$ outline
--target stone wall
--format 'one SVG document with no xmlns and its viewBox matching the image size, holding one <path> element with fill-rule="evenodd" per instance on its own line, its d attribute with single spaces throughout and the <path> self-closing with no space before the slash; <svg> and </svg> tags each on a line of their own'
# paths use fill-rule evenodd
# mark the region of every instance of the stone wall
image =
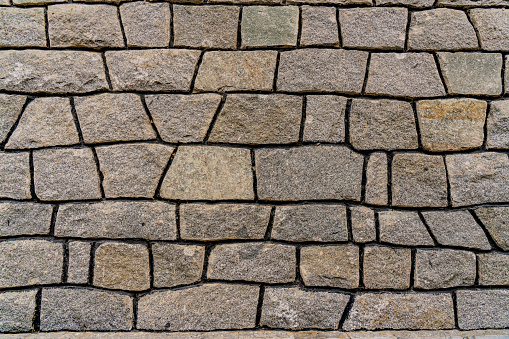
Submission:
<svg viewBox="0 0 509 339">
<path fill-rule="evenodd" d="M 289 330 L 442 330 L 509 329 L 509 100 L 505 100 L 509 75 L 509 0 L 345 0 L 225 0 L 157 2 L 34 0 L 0 0 L 0 332 L 77 331 L 187 331 L 284 329 Z"/>
</svg>

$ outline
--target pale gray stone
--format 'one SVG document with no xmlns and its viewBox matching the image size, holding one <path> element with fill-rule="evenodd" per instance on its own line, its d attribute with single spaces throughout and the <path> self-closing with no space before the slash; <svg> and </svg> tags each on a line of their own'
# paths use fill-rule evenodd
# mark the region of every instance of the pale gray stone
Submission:
<svg viewBox="0 0 509 339">
<path fill-rule="evenodd" d="M 347 217 L 346 206 L 340 205 L 309 204 L 311 205 L 277 206 L 274 218 L 271 239 L 280 240 L 295 242 L 315 241 L 320 242 L 348 241 Z"/>
<path fill-rule="evenodd" d="M 404 8 L 350 8 L 348 9 L 339 9 L 339 22 L 341 29 L 341 34 L 343 47 L 370 49 L 383 49 L 402 50 L 404 47 L 408 13 L 408 10 Z"/>
<path fill-rule="evenodd" d="M 487 124 L 487 143 L 486 147 L 489 149 L 509 149 L 509 100 L 503 100 L 499 101 L 492 101 L 490 107 L 488 115 Z"/>
<path fill-rule="evenodd" d="M 17 120 L 22 111 L 24 105 L 27 100 L 25 96 L 18 95 L 0 94 L 0 143 L 3 143 L 9 132 Z"/>
<path fill-rule="evenodd" d="M 258 195 L 261 200 L 281 200 L 285 201 L 330 199 L 341 200 L 351 200 L 360 201 L 361 195 L 361 188 L 363 156 L 343 146 L 322 145 L 324 146 L 307 146 L 288 149 L 265 149 L 255 150 L 255 155 Z"/>
<path fill-rule="evenodd" d="M 432 7 L 434 3 L 434 0 L 375 0 L 376 5 L 379 6 L 390 6 L 394 5 L 399 6 L 406 6 L 412 8 L 425 8 Z"/>
<path fill-rule="evenodd" d="M 171 287 L 195 283 L 201 279 L 202 275 L 205 253 L 205 246 L 200 246 L 184 245 L 160 243 L 154 243 L 152 247 L 153 263 L 154 287 Z"/>
<path fill-rule="evenodd" d="M 76 241 L 72 241 L 68 243 L 69 257 L 67 283 L 82 284 L 88 283 L 89 269 L 90 265 L 91 249 L 92 245 L 90 242 Z"/>
<path fill-rule="evenodd" d="M 66 0 L 12 0 L 13 5 L 22 6 L 42 5 L 57 3 L 60 3 L 67 2 Z M 10 1 L 8 0 L 7 0 L 5 1 Z"/>
<path fill-rule="evenodd" d="M 209 0 L 208 3 L 215 4 L 220 3 L 248 5 L 253 4 L 273 4 L 278 5 L 283 4 L 283 0 Z M 202 0 L 192 0 L 189 2 L 200 1 L 204 1 Z"/>
<path fill-rule="evenodd" d="M 213 91 L 225 92 L 228 91 L 271 91 L 273 86 L 277 55 L 277 51 L 211 51 L 204 54 L 202 63 L 198 71 L 194 88 L 196 92 Z"/>
<path fill-rule="evenodd" d="M 206 241 L 216 241 L 232 239 L 263 239 L 269 223 L 271 207 L 267 206 L 250 204 L 184 204 L 180 206 L 180 226 L 181 238 L 185 240 Z"/>
<path fill-rule="evenodd" d="M 306 286 L 322 286 L 349 289 L 353 289 L 359 287 L 359 250 L 357 246 L 351 245 L 341 245 L 337 246 L 306 246 L 301 249 L 300 258 L 300 271 L 303 281 Z"/>
<path fill-rule="evenodd" d="M 446 155 L 446 161 L 451 192 L 452 206 L 461 206 L 485 203 L 506 202 L 509 198 L 509 185 L 507 185 L 507 179 L 509 176 L 509 160 L 506 154 L 489 152 L 484 153 L 460 154 Z"/>
<path fill-rule="evenodd" d="M 333 7 L 302 6 L 302 16 L 301 21 L 302 29 L 300 42 L 300 46 L 306 47 L 307 46 L 339 46 L 338 27 L 336 19 L 336 9 Z"/>
<path fill-rule="evenodd" d="M 374 152 L 376 153 L 371 153 L 368 159 L 368 163 L 366 169 L 365 203 L 377 205 L 387 205 L 388 201 L 388 165 L 387 154 L 382 152 Z"/>
<path fill-rule="evenodd" d="M 486 328 L 507 328 L 509 325 L 509 290 L 481 290 L 473 291 L 461 290 L 456 292 L 457 303 L 458 321 L 459 328 L 463 330 Z"/>
<path fill-rule="evenodd" d="M 10 153 L 0 152 L 0 173 L 2 174 L 0 177 L 0 198 L 23 199 L 31 199 L 30 185 L 29 152 L 17 153 Z"/>
<path fill-rule="evenodd" d="M 6 6 L 10 5 L 9 0 L 0 0 L 0 6 Z"/>
<path fill-rule="evenodd" d="M 475 7 L 486 7 L 499 6 L 503 6 L 507 7 L 509 4 L 507 0 L 438 0 L 437 5 L 443 7 L 443 6 L 452 7 L 460 7 L 464 8 Z"/>
<path fill-rule="evenodd" d="M 277 91 L 306 92 L 336 92 L 350 94 L 359 94 L 362 89 L 366 68 L 368 53 L 363 51 L 348 50 L 340 49 L 315 49 L 311 48 L 291 51 L 281 52 L 280 57 L 279 70 L 277 84 Z"/>
<path fill-rule="evenodd" d="M 63 262 L 63 243 L 39 239 L 28 239 L 26 240 L 13 240 L 0 242 L 0 288 L 18 287 L 23 286 L 52 284 L 61 283 Z"/>
<path fill-rule="evenodd" d="M 285 283 L 294 282 L 296 275 L 295 269 L 296 265 L 296 251 L 295 246 L 255 242 L 253 243 L 229 244 L 216 245 L 210 254 L 207 275 L 207 279 L 217 279 L 233 281 L 237 280 L 270 283 Z"/>
<path fill-rule="evenodd" d="M 122 239 L 129 238 L 134 238 L 152 240 L 176 240 L 175 206 L 166 202 L 154 201 L 105 201 L 97 203 L 71 204 L 60 205 L 55 226 L 55 235 L 59 237 L 104 238 Z"/>
<path fill-rule="evenodd" d="M 44 8 L 29 8 L 25 9 L 10 7 L 2 7 L 0 10 L 0 47 L 46 47 L 45 20 Z"/>
<path fill-rule="evenodd" d="M 407 289 L 410 287 L 411 263 L 411 249 L 403 248 L 393 248 L 382 246 L 367 246 L 364 250 L 364 257 L 362 270 L 364 284 L 366 289 Z"/>
<path fill-rule="evenodd" d="M 434 243 L 425 226 L 420 219 L 417 212 L 409 211 L 399 211 L 392 210 L 388 211 L 382 211 L 378 213 L 379 217 L 380 241 L 399 245 L 416 246 L 424 245 L 425 246 L 433 246 Z"/>
<path fill-rule="evenodd" d="M 509 10 L 502 8 L 474 8 L 469 11 L 469 15 L 479 35 L 480 44 L 483 50 L 492 51 L 509 51 Z"/>
<path fill-rule="evenodd" d="M 348 295 L 337 293 L 306 291 L 294 288 L 267 287 L 265 291 L 260 322 L 261 326 L 267 326 L 273 328 L 282 328 L 296 330 L 311 328 L 324 329 L 332 330 L 337 329 L 342 315 L 350 298 Z"/>
<path fill-rule="evenodd" d="M 250 285 L 238 285 L 213 283 L 174 291 L 155 291 L 140 298 L 138 305 L 138 315 L 137 328 L 151 330 L 192 331 L 208 331 L 218 329 L 234 329 L 253 328 L 255 324 L 259 291 L 259 287 Z"/>
<path fill-rule="evenodd" d="M 353 241 L 357 243 L 363 243 L 372 241 L 376 241 L 376 235 L 375 214 L 373 209 L 360 205 L 356 206 L 350 206 L 351 222 Z"/>
<path fill-rule="evenodd" d="M 475 210 L 475 214 L 477 215 L 488 231 L 491 237 L 496 244 L 505 251 L 509 251 L 509 207 L 482 207 Z"/>
<path fill-rule="evenodd" d="M 123 144 L 101 147 L 96 148 L 103 180 L 104 193 L 107 198 L 128 197 L 140 197 L 153 198 L 158 184 L 174 148 L 160 144 L 152 144 L 144 143 L 142 144 Z"/>
<path fill-rule="evenodd" d="M 341 5 L 372 5 L 372 0 L 288 0 L 286 4 L 322 4 Z"/>
<path fill-rule="evenodd" d="M 170 38 L 170 26 L 171 20 L 170 5 L 167 3 L 151 3 L 139 1 L 120 5 L 120 13 L 128 47 L 165 47 L 169 46 Z"/>
<path fill-rule="evenodd" d="M 494 285 L 509 286 L 509 254 L 495 253 L 480 253 L 482 254 L 477 254 L 479 275 L 479 285 Z"/>
<path fill-rule="evenodd" d="M 133 306 L 132 297 L 128 295 L 109 291 L 80 288 L 50 288 L 42 290 L 41 320 L 41 331 L 59 331 L 63 330 L 80 331 L 86 330 L 91 331 L 124 331 L 132 329 L 133 313 Z"/>
<path fill-rule="evenodd" d="M 23 290 L 21 291 L 16 291 L 0 293 L 0 332 L 4 333 L 7 332 L 27 332 L 33 330 L 33 320 L 35 313 L 37 290 Z"/>
<path fill-rule="evenodd" d="M 371 55 L 370 65 L 366 89 L 366 94 L 375 95 L 384 95 L 413 98 L 418 97 L 431 97 L 442 96 L 446 94 L 438 72 L 437 66 L 431 53 L 375 53 Z"/>
<path fill-rule="evenodd" d="M 278 144 L 295 143 L 299 140 L 300 123 L 302 116 L 302 98 L 298 96 L 292 96 L 281 94 L 263 95 L 265 94 L 232 94 L 227 96 L 224 106 L 219 114 L 209 137 L 209 142 L 249 144 Z"/>
<path fill-rule="evenodd" d="M 311 95 L 306 97 L 306 116 L 303 134 L 303 141 L 320 142 L 329 142 L 336 143 L 345 141 L 345 115 L 347 100 L 345 97 L 330 95 Z"/>
<path fill-rule="evenodd" d="M 25 203 L 4 202 L 0 204 L 0 236 L 36 235 L 49 234 L 50 229 L 50 225 L 53 208 L 51 205 L 39 204 L 29 202 Z"/>
</svg>

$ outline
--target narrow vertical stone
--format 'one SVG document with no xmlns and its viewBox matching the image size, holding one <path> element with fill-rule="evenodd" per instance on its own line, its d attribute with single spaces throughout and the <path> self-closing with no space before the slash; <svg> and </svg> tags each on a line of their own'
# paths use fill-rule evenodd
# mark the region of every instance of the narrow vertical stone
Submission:
<svg viewBox="0 0 509 339">
<path fill-rule="evenodd" d="M 366 203 L 376 205 L 387 205 L 388 201 L 388 162 L 386 153 L 378 152 L 371 154 L 368 159 L 368 164 L 366 170 L 366 175 L 365 198 Z"/>
</svg>

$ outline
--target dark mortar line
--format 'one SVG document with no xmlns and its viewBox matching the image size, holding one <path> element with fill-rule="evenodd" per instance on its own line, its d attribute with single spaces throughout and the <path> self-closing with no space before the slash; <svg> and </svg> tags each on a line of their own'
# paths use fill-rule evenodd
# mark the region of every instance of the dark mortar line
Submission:
<svg viewBox="0 0 509 339">
<path fill-rule="evenodd" d="M 134 294 L 132 299 L 133 301 L 133 316 L 132 329 L 136 329 L 137 328 L 138 316 L 138 306 L 139 296 L 138 294 Z"/>
<path fill-rule="evenodd" d="M 302 246 L 300 245 L 298 246 L 296 246 L 295 251 L 296 262 L 295 269 L 295 279 L 294 281 L 300 286 L 304 286 L 304 284 L 302 276 L 300 271 L 301 263 L 301 250 Z"/>
<path fill-rule="evenodd" d="M 98 243 L 96 242 L 92 242 L 91 245 L 90 251 L 88 279 L 88 284 L 89 286 L 93 286 L 94 275 L 95 253 L 98 246 Z"/>
<path fill-rule="evenodd" d="M 191 82 L 189 87 L 189 91 L 188 91 L 190 94 L 196 92 L 194 91 L 195 87 L 195 84 L 198 74 L 200 68 L 203 61 L 203 56 L 204 58 L 205 51 L 202 51 L 195 66 Z"/>
<path fill-rule="evenodd" d="M 61 280 L 64 284 L 68 283 L 68 279 L 69 259 L 69 240 L 65 240 L 63 243 L 63 260 L 62 273 Z"/>
<path fill-rule="evenodd" d="M 244 6 L 239 6 L 239 14 L 237 27 L 236 44 L 236 48 L 237 50 L 241 50 L 242 48 L 242 36 L 241 29 L 242 25 L 243 9 Z"/>
<path fill-rule="evenodd" d="M 128 45 L 127 40 L 123 23 L 120 11 L 120 4 L 116 6 L 117 8 L 117 16 L 119 23 L 121 31 L 122 37 L 123 37 L 124 47 L 128 49 L 129 48 Z"/>
<path fill-rule="evenodd" d="M 345 127 L 345 144 L 350 144 L 350 116 L 352 101 L 351 97 L 349 100 L 348 98 L 346 105 L 345 110 L 344 125 L 345 123 L 344 129 Z"/>
<path fill-rule="evenodd" d="M 339 12 L 340 8 L 338 5 L 336 8 L 335 6 L 336 14 L 336 19 L 338 38 L 338 47 L 341 48 L 342 48 L 343 42 L 341 26 L 339 16 Z"/>
<path fill-rule="evenodd" d="M 140 97 L 144 110 L 150 121 L 150 123 L 156 135 L 156 140 L 160 142 L 164 142 L 163 141 L 152 116 L 147 104 L 146 101 L 145 95 L 140 95 Z"/>
<path fill-rule="evenodd" d="M 355 296 L 354 294 L 350 294 L 349 297 L 349 299 L 341 315 L 337 329 L 342 330 L 345 322 L 348 316 L 349 315 L 353 305 L 354 304 Z"/>
<path fill-rule="evenodd" d="M 261 284 L 259 288 L 259 292 L 258 299 L 256 314 L 255 323 L 255 327 L 258 328 L 260 327 L 260 323 L 262 312 L 263 303 L 265 290 L 265 285 L 263 284 Z"/>
<path fill-rule="evenodd" d="M 351 212 L 351 206 L 347 206 L 346 209 L 346 218 L 347 228 L 348 238 L 348 242 L 353 242 L 353 230 Z"/>
<path fill-rule="evenodd" d="M 111 81 L 110 74 L 107 64 L 106 57 L 105 58 L 105 53 L 104 50 L 101 54 L 104 69 L 105 73 L 105 78 L 107 82 L 109 90 L 112 91 L 113 89 Z"/>
<path fill-rule="evenodd" d="M 445 171 L 446 177 L 446 181 L 447 201 L 447 207 L 452 208 L 452 204 L 451 187 L 449 174 L 445 155 L 442 155 Z"/>
<path fill-rule="evenodd" d="M 361 95 L 365 95 L 366 91 L 366 87 L 367 85 L 369 72 L 370 68 L 371 58 L 372 53 L 370 52 L 369 52 L 366 60 L 366 64 L 364 78 L 362 87 L 361 91 Z"/>
<path fill-rule="evenodd" d="M 101 194 L 101 199 L 105 199 L 105 194 L 103 182 L 104 180 L 104 176 L 101 170 L 100 165 L 99 159 L 97 155 L 97 153 L 94 147 L 92 147 L 90 148 L 93 154 L 94 159 L 98 175 L 99 181 L 100 190 Z"/>
<path fill-rule="evenodd" d="M 477 41 L 478 47 L 477 51 L 482 51 L 481 46 L 481 38 L 478 30 L 476 26 L 473 22 L 470 16 L 470 9 L 466 8 L 464 8 L 460 9 L 464 12 L 467 18 L 475 33 Z M 440 1 L 438 0 L 437 0 L 435 1 Z M 503 84 L 502 85 L 503 87 Z"/>
<path fill-rule="evenodd" d="M 154 198 L 155 199 L 160 198 L 160 192 L 163 182 L 172 163 L 178 149 L 178 145 L 173 150 L 164 169 L 162 173 L 155 191 Z"/>
<path fill-rule="evenodd" d="M 438 54 L 437 52 L 432 52 L 432 53 L 437 69 L 440 79 L 446 94 L 446 97 L 450 98 L 453 96 L 448 96 L 449 90 L 446 84 L 443 73 L 441 65 L 439 61 Z M 418 100 L 422 100 L 424 99 L 420 99 Z"/>
<path fill-rule="evenodd" d="M 499 251 L 503 251 L 503 249 L 498 246 L 492 237 L 490 233 L 482 221 L 477 215 L 473 209 L 468 210 L 476 222 L 482 229 L 492 248 L 493 249 L 495 249 Z"/>
<path fill-rule="evenodd" d="M 174 45 L 174 8 L 173 3 L 171 3 L 169 4 L 170 8 L 170 38 L 168 44 L 168 48 L 172 48 Z"/>
<path fill-rule="evenodd" d="M 272 88 L 272 92 L 274 93 L 278 92 L 277 89 L 277 80 L 278 82 L 280 64 L 281 52 L 279 51 L 277 51 L 276 62 L 274 72 L 273 84 Z"/>
<path fill-rule="evenodd" d="M 4 139 L 4 140 L 0 145 L 0 150 L 6 152 L 5 147 L 7 144 L 10 138 L 14 132 L 18 125 L 29 104 L 35 99 L 31 96 L 27 96 L 25 102 L 22 107 L 15 122 L 14 123 L 11 127 Z M 17 151 L 21 151 L 23 150 L 19 150 Z"/>
<path fill-rule="evenodd" d="M 207 278 L 207 274 L 209 263 L 210 256 L 211 252 L 215 247 L 218 243 L 209 243 L 205 244 L 205 252 L 203 264 L 202 269 L 202 273 L 200 282 L 206 282 L 210 279 Z"/>
<path fill-rule="evenodd" d="M 250 149 L 250 154 L 251 166 L 253 182 L 254 201 L 257 202 L 258 202 L 258 191 L 257 180 L 256 169 L 255 154 L 254 149 Z"/>
<path fill-rule="evenodd" d="M 51 218 L 50 225 L 49 234 L 50 236 L 54 236 L 55 232 L 55 227 L 57 215 L 58 213 L 59 206 L 58 204 L 53 206 Z"/>
<path fill-rule="evenodd" d="M 414 117 L 416 133 L 417 133 L 418 149 L 419 150 L 422 152 L 424 151 L 422 140 L 421 128 L 419 120 L 417 111 L 415 99 L 410 102 L 412 108 Z M 433 152 L 434 154 L 437 152 Z"/>
<path fill-rule="evenodd" d="M 181 234 L 181 226 L 180 207 L 181 203 L 179 202 L 177 202 L 175 206 L 175 210 L 176 226 L 176 241 L 182 241 Z"/>
<path fill-rule="evenodd" d="M 418 215 L 422 223 L 426 228 L 428 233 L 432 239 L 434 243 L 434 247 L 438 247 L 439 244 L 429 225 L 426 220 L 422 214 L 422 212 L 418 211 Z"/>
<path fill-rule="evenodd" d="M 222 96 L 221 100 L 215 113 L 211 121 L 202 144 L 206 144 L 210 143 L 208 141 L 212 131 L 219 116 L 225 104 L 226 98 L 227 98 L 227 94 L 225 92 Z M 249 145 L 245 145 L 247 149 Z"/>
<path fill-rule="evenodd" d="M 506 77 L 506 61 L 507 54 L 503 53 L 502 56 L 502 65 L 501 74 L 502 88 L 502 92 L 501 96 L 504 96 L 507 90 L 505 85 Z"/>
<path fill-rule="evenodd" d="M 303 143 L 304 131 L 306 119 L 307 103 L 307 97 L 305 94 L 302 98 L 302 108 L 300 125 L 298 142 L 301 143 Z"/>
<path fill-rule="evenodd" d="M 407 15 L 407 20 L 405 30 L 405 37 L 403 51 L 406 52 L 408 51 L 409 31 L 410 31 L 411 18 L 413 11 L 412 11 L 409 9 L 408 8 Z"/>
<path fill-rule="evenodd" d="M 49 28 L 48 9 L 48 5 L 44 6 L 44 13 L 45 27 L 45 31 L 46 47 L 47 49 L 51 48 L 50 41 L 49 32 Z"/>
<path fill-rule="evenodd" d="M 410 279 L 410 283 L 409 287 L 410 289 L 414 289 L 415 281 L 416 260 L 416 255 L 417 249 L 415 248 L 411 248 L 411 260 Z"/>
<path fill-rule="evenodd" d="M 361 289 L 365 289 L 364 278 L 364 254 L 365 244 L 359 244 L 358 248 L 359 252 L 359 269 L 358 271 L 359 275 L 359 279 L 358 288 Z"/>
<path fill-rule="evenodd" d="M 81 128 L 77 114 L 77 110 L 76 112 L 74 97 L 70 96 L 72 97 L 69 97 L 69 100 L 71 108 L 71 112 L 76 129 L 78 134 L 79 142 L 80 145 L 83 146 L 85 145 L 83 134 Z"/>
<path fill-rule="evenodd" d="M 374 211 L 374 217 L 375 227 L 376 237 L 375 239 L 377 243 L 380 242 L 380 224 L 378 211 Z"/>
<path fill-rule="evenodd" d="M 154 286 L 154 266 L 153 247 L 151 242 L 147 241 L 146 245 L 148 252 L 149 266 L 149 270 L 150 288 L 151 290 Z"/>
<path fill-rule="evenodd" d="M 480 275 L 479 270 L 479 258 L 477 254 L 475 255 L 476 263 L 476 268 L 475 273 L 476 273 L 474 282 L 474 286 L 477 287 L 479 286 L 479 279 Z"/>
<path fill-rule="evenodd" d="M 361 199 L 360 203 L 363 204 L 366 202 L 366 198 L 367 174 L 367 169 L 369 161 L 373 153 L 364 156 L 363 161 L 362 173 L 361 184 Z"/>
<path fill-rule="evenodd" d="M 40 331 L 41 314 L 42 296 L 42 288 L 38 288 L 35 299 L 35 308 L 33 317 L 32 322 L 32 327 L 33 331 L 37 332 Z"/>
<path fill-rule="evenodd" d="M 266 231 L 262 240 L 261 238 L 260 240 L 270 241 L 273 227 L 276 208 L 277 207 L 273 206 L 272 205 L 267 226 Z"/>
<path fill-rule="evenodd" d="M 387 190 L 387 205 L 392 208 L 392 166 L 394 154 L 394 152 L 388 152 L 387 155 L 387 174 L 388 178 L 387 185 L 388 185 Z"/>
<path fill-rule="evenodd" d="M 483 142 L 481 148 L 482 152 L 487 151 L 488 132 L 487 127 L 488 129 L 488 120 L 491 109 L 491 102 L 487 102 L 487 106 L 486 109 L 484 122 L 483 129 Z"/>
<path fill-rule="evenodd" d="M 457 300 L 456 291 L 454 291 L 450 294 L 452 295 L 453 307 L 454 317 L 455 329 L 459 330 L 460 329 L 459 325 L 458 314 L 458 309 Z"/>
<path fill-rule="evenodd" d="M 301 47 L 301 43 L 302 29 L 303 29 L 302 24 L 302 7 L 300 4 L 298 7 L 299 14 L 298 17 L 298 26 L 297 39 L 296 48 Z"/>
<path fill-rule="evenodd" d="M 36 193 L 35 188 L 35 173 L 34 169 L 33 152 L 31 149 L 29 152 L 29 162 L 30 182 L 30 193 L 33 201 L 38 202 L 39 200 Z"/>
</svg>

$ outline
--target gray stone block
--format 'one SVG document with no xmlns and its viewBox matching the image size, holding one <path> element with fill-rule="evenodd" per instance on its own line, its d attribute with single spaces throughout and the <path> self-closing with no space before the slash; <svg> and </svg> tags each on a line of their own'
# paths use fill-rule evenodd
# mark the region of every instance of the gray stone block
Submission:
<svg viewBox="0 0 509 339">
<path fill-rule="evenodd" d="M 152 245 L 153 264 L 154 286 L 158 288 L 163 287 L 171 287 L 191 284 L 201 280 L 205 254 L 205 246 L 184 245 L 161 243 L 156 243 Z"/>
<path fill-rule="evenodd" d="M 169 46 L 170 38 L 170 26 L 171 20 L 170 5 L 167 3 L 151 3 L 139 1 L 120 5 L 120 13 L 128 47 L 165 47 Z"/>
<path fill-rule="evenodd" d="M 25 9 L 10 7 L 0 8 L 0 47 L 46 47 L 45 19 L 44 8 L 29 8 Z"/>
<path fill-rule="evenodd" d="M 350 206 L 351 222 L 353 241 L 357 243 L 363 243 L 367 242 L 376 241 L 376 233 L 375 216 L 375 212 L 370 208 L 363 206 Z"/>
<path fill-rule="evenodd" d="M 336 8 L 330 7 L 302 6 L 301 23 L 302 29 L 300 41 L 300 46 L 304 47 L 315 46 L 339 46 L 338 27 L 336 19 Z"/>
<path fill-rule="evenodd" d="M 491 102 L 490 108 L 486 125 L 487 127 L 487 143 L 486 147 L 489 149 L 509 149 L 509 100 L 502 100 L 500 101 L 495 101 Z"/>
<path fill-rule="evenodd" d="M 13 291 L 0 293 L 0 332 L 27 332 L 33 329 L 33 320 L 35 312 L 37 290 L 22 290 L 20 291 Z"/>
<path fill-rule="evenodd" d="M 306 97 L 306 118 L 304 124 L 303 137 L 303 141 L 312 142 L 327 142 L 336 143 L 345 141 L 345 115 L 347 100 L 345 97 L 330 95 L 310 95 Z"/>
<path fill-rule="evenodd" d="M 398 245 L 415 246 L 433 246 L 434 243 L 425 226 L 420 219 L 417 212 L 409 211 L 383 211 L 379 212 L 380 242 L 390 243 Z"/>
<path fill-rule="evenodd" d="M 461 290 L 456 292 L 458 319 L 458 324 L 461 330 L 489 328 L 507 328 L 509 325 L 509 291 L 505 290 L 475 290 L 473 291 Z"/>
<path fill-rule="evenodd" d="M 404 6 L 412 8 L 420 8 L 418 9 L 432 7 L 434 3 L 434 0 L 375 0 L 377 6 L 390 6 L 394 5 L 399 6 Z"/>
<path fill-rule="evenodd" d="M 495 285 L 504 286 L 509 286 L 509 254 L 495 253 L 481 253 L 477 254 L 479 277 L 479 285 L 487 285 L 491 286 Z"/>
<path fill-rule="evenodd" d="M 17 153 L 10 153 L 0 152 L 0 173 L 2 173 L 0 180 L 0 198 L 23 199 L 31 199 L 30 185 L 29 152 Z"/>
<path fill-rule="evenodd" d="M 0 236 L 38 235 L 49 234 L 50 230 L 50 225 L 53 208 L 51 205 L 31 203 L 4 202 L 0 204 Z"/>
<path fill-rule="evenodd" d="M 472 7 L 483 7 L 502 6 L 507 7 L 509 3 L 505 0 L 438 0 L 437 5 L 440 6 L 469 8 Z"/>
<path fill-rule="evenodd" d="M 364 257 L 362 270 L 363 274 L 363 281 L 366 289 L 400 289 L 402 290 L 410 288 L 411 262 L 411 250 L 404 248 L 393 248 L 381 246 L 368 246 L 364 248 Z"/>
<path fill-rule="evenodd" d="M 67 283 L 80 284 L 87 284 L 88 282 L 92 243 L 88 242 L 80 241 L 70 241 L 68 244 L 69 258 L 67 278 Z"/>
<path fill-rule="evenodd" d="M 9 132 L 21 113 L 25 102 L 27 100 L 25 96 L 18 95 L 0 94 L 0 143 L 3 143 Z"/>
<path fill-rule="evenodd" d="M 387 205 L 388 201 L 388 165 L 387 154 L 382 152 L 376 152 L 369 155 L 368 162 L 366 169 L 365 203 L 377 205 Z"/>
<path fill-rule="evenodd" d="M 475 210 L 475 214 L 477 215 L 488 231 L 490 235 L 496 244 L 505 251 L 509 251 L 509 207 L 482 207 Z"/>
<path fill-rule="evenodd" d="M 470 10 L 469 11 L 469 15 L 479 35 L 480 44 L 483 50 L 492 51 L 509 51 L 509 13 L 506 9 L 500 8 L 475 8 Z"/>
</svg>

